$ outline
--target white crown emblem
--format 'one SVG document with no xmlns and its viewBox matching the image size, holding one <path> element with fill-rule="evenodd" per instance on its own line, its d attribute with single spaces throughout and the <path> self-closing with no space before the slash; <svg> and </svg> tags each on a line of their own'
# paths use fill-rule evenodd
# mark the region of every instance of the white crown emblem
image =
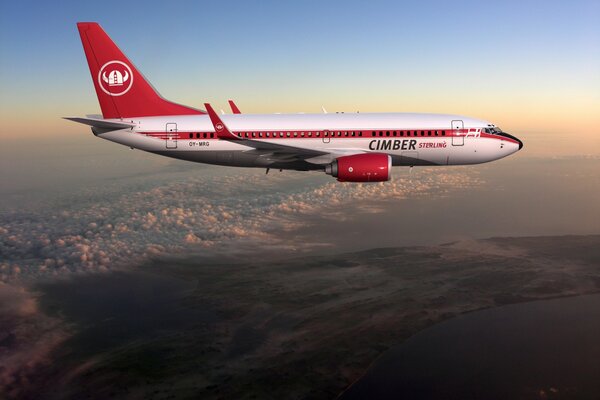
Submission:
<svg viewBox="0 0 600 400">
<path fill-rule="evenodd" d="M 216 125 L 216 129 L 219 131 L 223 130 L 224 126 L 220 123 L 217 123 Z"/>
<path fill-rule="evenodd" d="M 108 62 L 103 65 L 98 74 L 98 84 L 105 93 L 111 96 L 120 96 L 126 93 L 131 89 L 133 82 L 133 75 L 130 67 L 123 62 L 114 60 Z"/>
</svg>

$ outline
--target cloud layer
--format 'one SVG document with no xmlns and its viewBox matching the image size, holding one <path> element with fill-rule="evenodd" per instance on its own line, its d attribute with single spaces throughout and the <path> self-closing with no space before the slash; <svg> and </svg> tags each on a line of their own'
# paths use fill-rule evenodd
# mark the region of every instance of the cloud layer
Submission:
<svg viewBox="0 0 600 400">
<path fill-rule="evenodd" d="M 478 185 L 481 179 L 464 169 L 448 170 L 422 169 L 413 180 L 407 175 L 387 183 L 369 184 L 339 183 L 326 176 L 298 173 L 271 174 L 266 177 L 259 171 L 236 173 L 228 169 L 221 175 L 193 176 L 170 183 L 148 184 L 114 192 L 100 188 L 29 211 L 18 209 L 6 211 L 0 218 L 0 281 L 9 282 L 26 278 L 86 271 L 101 271 L 127 264 L 136 264 L 148 257 L 175 253 L 191 247 L 208 252 L 242 244 L 247 245 L 286 246 L 285 233 L 302 226 L 307 216 L 350 218 L 350 208 L 362 212 L 377 212 L 377 202 L 396 201 L 421 196 L 444 196 L 453 191 Z"/>
</svg>

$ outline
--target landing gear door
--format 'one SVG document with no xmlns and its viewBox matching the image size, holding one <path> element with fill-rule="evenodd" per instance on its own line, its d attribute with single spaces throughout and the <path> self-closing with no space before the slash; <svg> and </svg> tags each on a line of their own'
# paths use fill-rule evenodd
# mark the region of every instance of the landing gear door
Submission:
<svg viewBox="0 0 600 400">
<path fill-rule="evenodd" d="M 461 120 L 453 120 L 451 121 L 452 127 L 452 145 L 455 146 L 463 146 L 464 144 L 464 138 L 465 134 L 464 127 L 464 122 Z"/>
<path fill-rule="evenodd" d="M 166 126 L 166 148 L 169 149 L 176 149 L 177 147 L 177 139 L 178 135 L 177 130 L 177 124 L 175 123 L 167 123 Z"/>
</svg>

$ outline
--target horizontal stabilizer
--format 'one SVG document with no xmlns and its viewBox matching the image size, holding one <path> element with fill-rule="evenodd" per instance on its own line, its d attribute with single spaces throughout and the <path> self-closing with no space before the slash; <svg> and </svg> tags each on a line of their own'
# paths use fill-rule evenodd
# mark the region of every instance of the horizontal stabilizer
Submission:
<svg viewBox="0 0 600 400">
<path fill-rule="evenodd" d="M 128 129 L 132 128 L 136 126 L 136 124 L 119 121 L 110 121 L 102 119 L 91 118 L 77 117 L 62 117 L 65 119 L 76 122 L 91 126 L 99 129 L 105 132 L 116 130 L 124 129 Z"/>
</svg>

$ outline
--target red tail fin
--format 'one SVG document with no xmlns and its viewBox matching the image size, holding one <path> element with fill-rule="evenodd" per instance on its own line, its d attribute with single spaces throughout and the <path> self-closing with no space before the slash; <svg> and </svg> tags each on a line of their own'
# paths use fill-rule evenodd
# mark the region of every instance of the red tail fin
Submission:
<svg viewBox="0 0 600 400">
<path fill-rule="evenodd" d="M 203 111 L 170 102 L 160 96 L 97 23 L 78 23 L 77 25 L 80 35 L 102 112 L 104 118 L 122 118 L 152 116 L 175 115 L 204 114 Z"/>
</svg>

